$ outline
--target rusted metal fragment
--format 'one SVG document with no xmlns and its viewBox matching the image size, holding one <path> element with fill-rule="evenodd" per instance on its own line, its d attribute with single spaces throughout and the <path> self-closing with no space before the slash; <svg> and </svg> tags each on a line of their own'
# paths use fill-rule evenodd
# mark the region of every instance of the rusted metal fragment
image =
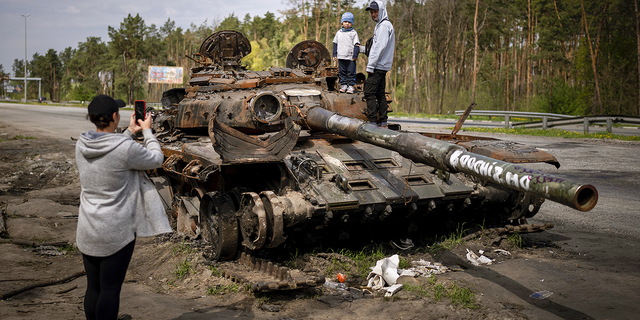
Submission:
<svg viewBox="0 0 640 320">
<path fill-rule="evenodd" d="M 528 163 L 543 162 L 551 164 L 558 168 L 560 167 L 560 164 L 556 158 L 547 152 L 530 146 L 515 142 L 509 141 L 491 140 L 475 140 L 456 143 L 471 152 L 489 157 L 511 163 Z"/>
<path fill-rule="evenodd" d="M 262 248 L 267 239 L 267 216 L 264 205 L 259 195 L 253 192 L 247 192 L 242 194 L 242 199 L 238 213 L 241 233 L 243 238 L 242 245 L 251 250 L 256 250 Z"/>
<path fill-rule="evenodd" d="M 209 81 L 209 83 L 214 84 L 232 84 L 236 82 L 236 80 L 235 79 L 225 78 L 211 78 Z"/>
<path fill-rule="evenodd" d="M 230 278 L 235 281 L 250 284 L 252 292 L 270 292 L 280 290 L 291 290 L 309 287 L 319 286 L 325 282 L 324 276 L 317 274 L 309 274 L 296 269 L 290 269 L 269 261 L 253 257 L 243 252 L 239 260 L 223 262 L 218 265 L 218 269 L 222 271 L 225 276 Z"/>
<path fill-rule="evenodd" d="M 306 68 L 317 68 L 323 65 L 330 65 L 331 57 L 328 51 L 324 45 L 316 41 L 311 40 L 307 40 L 299 43 L 292 48 L 289 53 L 286 60 L 286 66 L 289 68 L 297 68 L 301 67 Z"/>
<path fill-rule="evenodd" d="M 226 125 L 216 120 L 216 117 L 212 117 L 209 126 L 209 133 L 215 150 L 220 156 L 223 161 L 228 164 L 238 164 L 250 162 L 254 163 L 261 162 L 280 161 L 292 150 L 297 141 L 301 128 L 289 118 L 285 121 L 285 129 L 282 130 L 271 136 L 266 140 L 261 140 L 245 134 Z"/>
<path fill-rule="evenodd" d="M 467 108 L 456 124 L 453 130 L 451 135 L 455 140 L 456 135 L 461 128 L 464 123 L 464 122 L 469 115 L 472 110 L 477 104 L 472 102 Z"/>
<path fill-rule="evenodd" d="M 200 56 L 208 58 L 215 64 L 226 64 L 237 65 L 242 58 L 251 52 L 251 45 L 249 41 L 241 32 L 226 30 L 217 32 L 208 37 L 202 44 L 199 51 Z"/>
<path fill-rule="evenodd" d="M 241 86 L 243 87 L 241 88 L 252 88 L 261 86 L 264 82 L 262 79 L 258 78 L 251 78 L 253 79 L 248 79 L 240 80 L 236 82 L 236 85 Z"/>
<path fill-rule="evenodd" d="M 191 86 L 206 85 L 209 83 L 210 77 L 208 76 L 202 76 L 200 77 L 196 77 L 189 80 L 189 83 Z"/>
<path fill-rule="evenodd" d="M 301 77 L 297 78 L 268 78 L 264 80 L 266 84 L 288 83 L 311 82 L 309 81 L 313 80 L 309 77 Z"/>
</svg>

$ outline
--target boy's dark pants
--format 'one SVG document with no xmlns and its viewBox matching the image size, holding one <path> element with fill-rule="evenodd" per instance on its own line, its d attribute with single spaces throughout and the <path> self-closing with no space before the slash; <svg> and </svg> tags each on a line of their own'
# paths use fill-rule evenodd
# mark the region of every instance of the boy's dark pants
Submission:
<svg viewBox="0 0 640 320">
<path fill-rule="evenodd" d="M 338 59 L 339 69 L 339 80 L 341 85 L 351 86 L 355 85 L 356 69 L 356 61 L 351 60 Z"/>
<path fill-rule="evenodd" d="M 387 112 L 388 106 L 385 95 L 386 79 L 386 71 L 374 69 L 374 72 L 368 75 L 364 85 L 364 95 L 367 105 L 367 116 L 370 123 L 384 123 L 388 121 Z"/>
</svg>

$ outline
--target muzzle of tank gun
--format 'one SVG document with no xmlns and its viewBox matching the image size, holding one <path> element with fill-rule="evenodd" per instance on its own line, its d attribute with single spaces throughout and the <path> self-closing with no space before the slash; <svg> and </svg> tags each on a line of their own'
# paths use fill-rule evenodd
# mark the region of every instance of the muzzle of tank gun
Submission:
<svg viewBox="0 0 640 320">
<path fill-rule="evenodd" d="M 563 204 L 581 211 L 588 211 L 595 207 L 598 197 L 597 189 L 592 185 L 580 183 L 549 174 L 526 168 L 519 165 L 498 160 L 470 152 L 460 146 L 414 133 L 393 131 L 358 119 L 347 117 L 319 107 L 315 107 L 308 110 L 306 120 L 311 128 L 341 135 L 356 140 L 372 144 L 395 151 L 403 156 L 416 162 L 423 163 L 438 169 L 454 172 L 462 172 L 486 181 L 492 182 L 512 189 L 531 194 Z"/>
</svg>

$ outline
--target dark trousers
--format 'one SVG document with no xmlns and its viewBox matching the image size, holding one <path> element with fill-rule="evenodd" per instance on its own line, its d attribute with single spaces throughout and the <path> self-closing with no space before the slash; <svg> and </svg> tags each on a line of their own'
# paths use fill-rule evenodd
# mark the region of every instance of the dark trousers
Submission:
<svg viewBox="0 0 640 320">
<path fill-rule="evenodd" d="M 134 250 L 135 240 L 111 256 L 103 257 L 95 257 L 82 254 L 87 278 L 87 289 L 85 295 L 84 303 L 85 315 L 88 320 L 101 319 L 108 319 L 113 320 L 117 319 L 118 314 L 121 288 L 125 278 L 126 272 Z"/>
<path fill-rule="evenodd" d="M 351 86 L 355 85 L 356 69 L 356 61 L 351 60 L 338 59 L 339 69 L 339 80 L 341 85 Z"/>
<path fill-rule="evenodd" d="M 386 79 L 386 71 L 375 69 L 367 78 L 364 85 L 364 95 L 367 105 L 367 115 L 369 122 L 376 123 L 386 123 L 388 118 L 387 115 L 388 106 L 385 95 Z"/>
</svg>

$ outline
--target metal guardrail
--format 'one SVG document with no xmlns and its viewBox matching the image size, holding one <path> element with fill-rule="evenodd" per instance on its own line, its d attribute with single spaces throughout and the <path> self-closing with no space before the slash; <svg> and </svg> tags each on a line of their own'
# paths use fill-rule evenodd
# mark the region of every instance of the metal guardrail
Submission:
<svg viewBox="0 0 640 320">
<path fill-rule="evenodd" d="M 545 130 L 555 126 L 583 124 L 584 128 L 584 133 L 589 133 L 589 125 L 593 124 L 602 123 L 606 124 L 606 132 L 612 133 L 613 123 L 618 123 L 632 125 L 640 125 L 640 117 L 617 115 L 572 116 L 548 113 L 524 112 L 500 111 L 478 110 L 472 110 L 470 116 L 493 116 L 505 118 L 505 128 L 517 127 L 532 128 L 541 128 Z M 541 121 L 522 122 L 510 123 L 510 117 L 541 118 Z M 462 115 L 464 110 L 460 111 L 455 111 L 455 115 Z"/>
</svg>

